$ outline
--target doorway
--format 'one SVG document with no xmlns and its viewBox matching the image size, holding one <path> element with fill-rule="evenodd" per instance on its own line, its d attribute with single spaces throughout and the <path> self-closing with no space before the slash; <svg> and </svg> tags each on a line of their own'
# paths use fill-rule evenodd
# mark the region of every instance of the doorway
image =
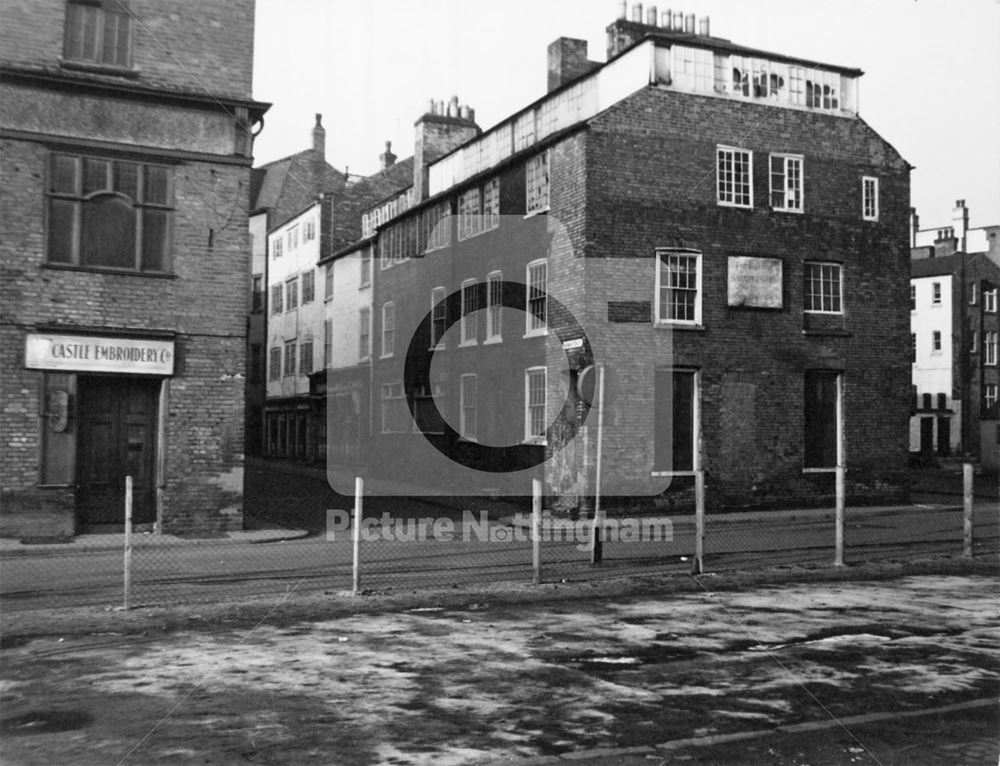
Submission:
<svg viewBox="0 0 1000 766">
<path fill-rule="evenodd" d="M 101 376 L 79 376 L 78 388 L 79 431 L 76 504 L 78 518 L 83 531 L 95 531 L 95 525 L 105 532 L 124 525 L 125 479 L 129 474 L 133 481 L 133 524 L 155 523 L 155 469 L 157 398 L 161 382 L 157 379 Z"/>
</svg>

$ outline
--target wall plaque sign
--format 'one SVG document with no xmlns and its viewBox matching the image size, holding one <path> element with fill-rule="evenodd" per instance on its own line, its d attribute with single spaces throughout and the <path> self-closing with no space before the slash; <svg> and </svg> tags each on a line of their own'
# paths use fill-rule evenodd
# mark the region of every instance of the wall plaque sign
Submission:
<svg viewBox="0 0 1000 766">
<path fill-rule="evenodd" d="M 728 262 L 727 301 L 729 307 L 743 307 L 781 309 L 783 305 L 783 272 L 781 259 L 760 257 L 730 256 Z"/>
</svg>

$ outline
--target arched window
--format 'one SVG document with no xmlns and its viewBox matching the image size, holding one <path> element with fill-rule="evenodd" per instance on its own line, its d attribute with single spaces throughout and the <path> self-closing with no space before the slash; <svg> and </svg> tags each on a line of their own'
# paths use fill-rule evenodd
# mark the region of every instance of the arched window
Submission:
<svg viewBox="0 0 1000 766">
<path fill-rule="evenodd" d="M 51 263 L 103 268 L 158 272 L 170 271 L 170 234 L 172 215 L 172 170 L 168 167 L 124 160 L 61 154 L 52 154 L 50 164 L 48 191 L 48 237 L 47 260 Z"/>
</svg>

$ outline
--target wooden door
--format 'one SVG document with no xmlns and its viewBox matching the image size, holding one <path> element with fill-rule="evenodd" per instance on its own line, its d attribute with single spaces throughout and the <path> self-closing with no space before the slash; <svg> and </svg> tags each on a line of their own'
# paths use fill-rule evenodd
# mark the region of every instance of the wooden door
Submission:
<svg viewBox="0 0 1000 766">
<path fill-rule="evenodd" d="M 79 436 L 77 482 L 77 512 L 82 525 L 124 525 L 125 477 L 131 474 L 133 481 L 133 522 L 137 524 L 155 522 L 154 477 L 156 435 L 157 393 L 160 383 L 151 379 L 81 376 L 78 385 Z"/>
</svg>

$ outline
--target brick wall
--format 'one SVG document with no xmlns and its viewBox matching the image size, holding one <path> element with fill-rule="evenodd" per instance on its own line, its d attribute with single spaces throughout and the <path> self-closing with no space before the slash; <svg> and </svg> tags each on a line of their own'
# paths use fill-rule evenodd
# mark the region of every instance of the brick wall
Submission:
<svg viewBox="0 0 1000 766">
<path fill-rule="evenodd" d="M 193 5 L 185 0 L 143 0 L 129 4 L 137 19 L 133 24 L 133 65 L 141 74 L 141 84 L 219 97 L 251 98 L 254 13 L 254 0 L 205 0 Z M 66 0 L 1 0 L 0 5 L 0 62 L 15 62 L 37 68 L 58 71 L 63 51 Z"/>
</svg>

